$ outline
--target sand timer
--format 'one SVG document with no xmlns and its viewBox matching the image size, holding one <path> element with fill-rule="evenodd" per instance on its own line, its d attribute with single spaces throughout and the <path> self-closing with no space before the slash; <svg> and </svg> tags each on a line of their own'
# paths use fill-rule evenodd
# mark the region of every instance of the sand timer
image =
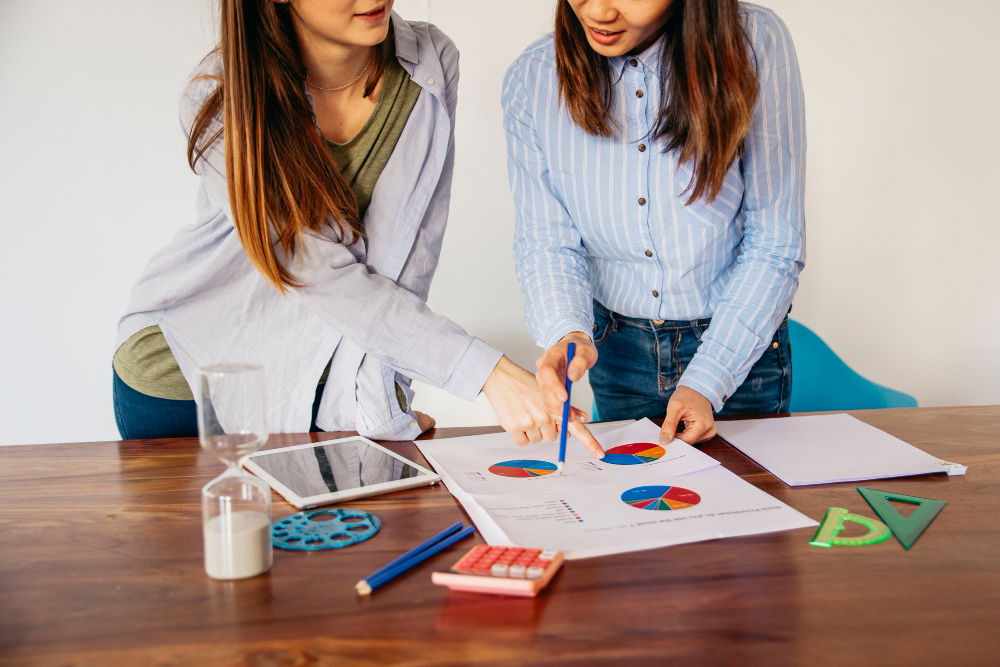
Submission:
<svg viewBox="0 0 1000 667">
<path fill-rule="evenodd" d="M 227 363 L 200 368 L 200 388 L 198 400 L 198 421 L 201 447 L 226 463 L 226 470 L 202 489 L 203 528 L 206 573 L 215 579 L 238 579 L 255 576 L 268 570 L 272 563 L 270 531 L 271 513 L 271 492 L 266 484 L 244 471 L 241 466 L 242 459 L 260 448 L 267 439 L 265 386 L 263 369 L 259 365 Z"/>
</svg>

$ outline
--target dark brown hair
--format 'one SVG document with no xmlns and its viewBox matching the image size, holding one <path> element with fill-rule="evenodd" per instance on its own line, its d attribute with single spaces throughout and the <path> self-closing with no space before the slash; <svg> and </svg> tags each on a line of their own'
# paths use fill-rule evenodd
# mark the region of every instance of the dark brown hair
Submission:
<svg viewBox="0 0 1000 667">
<path fill-rule="evenodd" d="M 217 51 L 222 55 L 223 71 L 218 88 L 208 96 L 194 119 L 188 139 L 188 162 L 192 169 L 210 146 L 222 136 L 224 142 L 225 168 L 233 223 L 247 255 L 260 273 L 280 291 L 300 285 L 280 260 L 276 248 L 279 244 L 286 258 L 294 256 L 300 234 L 307 230 L 320 231 L 332 222 L 339 237 L 354 242 L 362 233 L 357 203 L 353 193 L 329 155 L 304 88 L 305 74 L 288 4 L 279 4 L 269 0 L 221 0 L 221 36 Z M 373 63 L 365 83 L 364 96 L 371 95 L 383 73 L 387 51 L 382 43 L 374 48 Z M 213 134 L 208 130 L 221 114 L 222 128 Z"/>
<path fill-rule="evenodd" d="M 679 162 L 690 162 L 693 168 L 692 182 L 688 184 L 689 204 L 703 197 L 710 202 L 718 195 L 730 165 L 742 153 L 758 92 L 753 51 L 741 17 L 737 0 L 672 0 L 662 31 L 664 41 L 660 65 L 662 90 L 657 122 L 651 134 L 664 142 L 663 151 L 679 150 Z M 559 0 L 556 11 L 555 30 L 556 63 L 561 97 L 576 124 L 595 136 L 613 136 L 618 129 L 611 112 L 612 98 L 611 73 L 607 58 L 596 53 L 589 45 L 581 23 L 565 0 Z"/>
</svg>

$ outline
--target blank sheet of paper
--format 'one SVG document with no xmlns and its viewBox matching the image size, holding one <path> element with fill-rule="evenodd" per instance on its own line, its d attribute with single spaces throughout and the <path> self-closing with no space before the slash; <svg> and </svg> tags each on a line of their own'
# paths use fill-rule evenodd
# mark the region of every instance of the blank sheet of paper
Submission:
<svg viewBox="0 0 1000 667">
<path fill-rule="evenodd" d="M 846 414 L 833 414 L 716 422 L 717 430 L 724 439 L 790 486 L 886 478 L 945 472 L 952 474 L 964 474 L 964 466 L 939 459 L 889 434 Z"/>
</svg>

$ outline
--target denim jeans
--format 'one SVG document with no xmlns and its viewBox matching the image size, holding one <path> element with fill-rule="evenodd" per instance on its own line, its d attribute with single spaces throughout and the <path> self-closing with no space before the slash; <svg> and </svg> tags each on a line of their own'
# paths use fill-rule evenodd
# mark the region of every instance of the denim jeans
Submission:
<svg viewBox="0 0 1000 667">
<path fill-rule="evenodd" d="M 668 403 L 685 368 L 695 354 L 710 320 L 652 322 L 652 320 L 627 317 L 615 313 L 594 301 L 595 322 L 593 336 L 599 354 L 597 364 L 590 370 L 590 379 L 600 420 L 610 420 L 664 417 Z M 787 413 L 791 395 L 791 353 L 786 319 L 780 326 L 773 339 L 739 388 L 725 403 L 720 415 Z"/>
<path fill-rule="evenodd" d="M 144 394 L 130 387 L 113 370 L 113 399 L 116 422 L 120 434 L 123 439 L 139 439 L 189 437 L 196 437 L 198 433 L 196 401 L 192 400 L 179 400 L 159 398 Z M 312 412 L 312 423 L 310 430 L 314 432 L 320 431 L 315 424 L 323 385 L 317 387 Z"/>
</svg>

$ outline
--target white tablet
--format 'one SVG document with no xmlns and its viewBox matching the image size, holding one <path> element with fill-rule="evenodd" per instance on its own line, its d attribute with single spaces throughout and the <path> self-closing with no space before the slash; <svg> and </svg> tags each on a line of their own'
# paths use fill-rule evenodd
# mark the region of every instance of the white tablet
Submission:
<svg viewBox="0 0 1000 667">
<path fill-rule="evenodd" d="M 244 462 L 245 467 L 266 481 L 277 492 L 293 505 L 302 509 L 436 483 L 441 478 L 431 471 L 363 437 L 358 436 L 262 451 L 250 455 Z"/>
</svg>

